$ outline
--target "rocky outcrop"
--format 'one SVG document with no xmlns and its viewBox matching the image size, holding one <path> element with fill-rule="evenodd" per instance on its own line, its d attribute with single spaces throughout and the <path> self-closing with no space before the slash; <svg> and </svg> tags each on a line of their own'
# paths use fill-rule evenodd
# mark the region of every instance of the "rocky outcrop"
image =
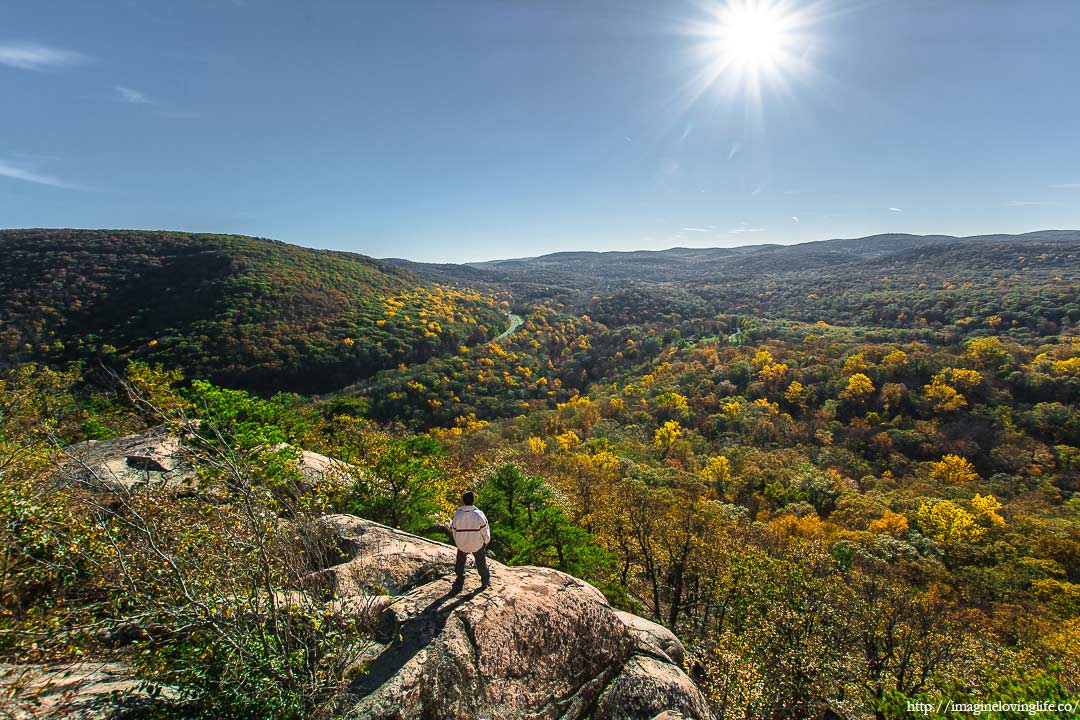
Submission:
<svg viewBox="0 0 1080 720">
<path fill-rule="evenodd" d="M 492 586 L 481 592 L 473 570 L 462 593 L 451 593 L 455 548 L 352 516 L 334 515 L 322 519 L 340 545 L 342 562 L 317 573 L 296 594 L 314 593 L 343 612 L 359 615 L 378 637 L 352 673 L 346 718 L 384 720 L 549 719 L 638 720 L 705 720 L 711 717 L 704 696 L 682 669 L 685 648 L 669 630 L 646 619 L 612 608 L 596 587 L 548 567 L 508 567 L 491 560 Z M 59 479 L 107 490 L 131 489 L 141 484 L 181 485 L 195 478 L 192 459 L 176 436 L 160 429 L 137 435 L 68 448 L 72 460 Z M 328 474 L 356 470 L 324 456 L 304 451 L 297 459 L 306 478 L 313 482 Z M 127 681 L 115 668 L 103 683 L 91 677 L 68 687 L 81 703 L 92 688 Z M 120 695 L 131 694 L 127 685 L 114 685 Z"/>
<path fill-rule="evenodd" d="M 473 571 L 462 593 L 452 595 L 454 548 L 351 516 L 337 515 L 323 519 L 339 538 L 348 560 L 323 572 L 320 579 L 344 606 L 381 607 L 379 647 L 353 684 L 354 702 L 346 717 L 384 719 L 531 718 L 617 720 L 660 717 L 711 718 L 703 695 L 679 666 L 684 648 L 670 631 L 648 620 L 613 609 L 595 587 L 561 572 L 538 567 L 508 567 L 492 561 L 492 586 L 483 592 Z M 382 592 L 377 604 L 371 595 Z"/>
<path fill-rule="evenodd" d="M 123 716 L 125 710 L 134 710 L 146 705 L 149 700 L 144 684 L 134 678 L 130 668 L 120 663 L 86 661 L 70 664 L 30 664 L 20 665 L 0 664 L 0 718 L 15 720 L 40 720 L 44 718 L 71 720 L 111 720 Z M 167 688 L 159 690 L 159 696 L 173 700 L 176 696 Z"/>
<path fill-rule="evenodd" d="M 163 427 L 156 427 L 144 432 L 104 441 L 88 441 L 72 445 L 64 449 L 70 460 L 60 473 L 60 480 L 78 482 L 97 490 L 114 490 L 129 489 L 143 485 L 161 485 L 178 486 L 192 481 L 196 478 L 195 461 L 189 448 L 185 447 L 179 436 Z M 314 484 L 335 473 L 359 473 L 359 469 L 323 455 L 305 450 L 298 450 L 297 462 L 302 475 L 306 482 Z"/>
<path fill-rule="evenodd" d="M 194 471 L 187 453 L 183 449 L 179 437 L 160 427 L 146 432 L 103 441 L 85 441 L 65 448 L 70 460 L 62 472 L 63 479 L 76 481 L 101 489 L 131 488 L 143 484 L 178 484 L 194 477 Z"/>
</svg>

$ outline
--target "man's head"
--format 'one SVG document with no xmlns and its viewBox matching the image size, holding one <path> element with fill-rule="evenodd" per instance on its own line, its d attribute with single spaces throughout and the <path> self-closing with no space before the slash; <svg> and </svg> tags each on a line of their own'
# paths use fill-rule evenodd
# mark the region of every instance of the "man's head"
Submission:
<svg viewBox="0 0 1080 720">
<path fill-rule="evenodd" d="M 464 492 L 461 499 L 463 505 L 474 505 L 475 501 L 475 496 L 473 491 L 469 490 Z"/>
</svg>

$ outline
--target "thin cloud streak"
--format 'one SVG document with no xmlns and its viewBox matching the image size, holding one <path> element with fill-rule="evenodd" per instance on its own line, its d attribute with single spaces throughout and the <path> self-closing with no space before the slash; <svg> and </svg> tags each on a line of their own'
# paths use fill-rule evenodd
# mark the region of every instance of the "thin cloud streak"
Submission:
<svg viewBox="0 0 1080 720">
<path fill-rule="evenodd" d="M 1080 190 L 1080 182 L 1076 183 L 1067 183 L 1055 184 L 1049 185 L 1050 188 L 1055 189 Z"/>
<path fill-rule="evenodd" d="M 78 185 L 50 175 L 34 172 L 0 159 L 0 177 L 4 177 L 47 186 L 65 189 L 81 189 Z"/>
<path fill-rule="evenodd" d="M 119 95 L 121 100 L 128 103 L 133 104 L 155 105 L 157 104 L 154 100 L 144 93 L 135 89 L 125 86 L 117 85 L 113 87 Z"/>
<path fill-rule="evenodd" d="M 38 71 L 81 64 L 90 61 L 89 57 L 78 52 L 31 43 L 0 42 L 0 64 L 19 69 Z"/>
<path fill-rule="evenodd" d="M 1045 206 L 1052 206 L 1058 204 L 1051 201 L 1027 201 L 1011 200 L 1006 203 L 1006 206 L 1011 207 L 1022 207 Z"/>
<path fill-rule="evenodd" d="M 764 232 L 766 228 L 756 227 L 750 227 L 747 223 L 743 222 L 736 227 L 729 230 L 728 234 L 736 234 L 751 233 Z"/>
<path fill-rule="evenodd" d="M 898 213 L 902 213 L 903 209 L 895 207 L 890 207 L 887 209 L 891 212 Z"/>
</svg>

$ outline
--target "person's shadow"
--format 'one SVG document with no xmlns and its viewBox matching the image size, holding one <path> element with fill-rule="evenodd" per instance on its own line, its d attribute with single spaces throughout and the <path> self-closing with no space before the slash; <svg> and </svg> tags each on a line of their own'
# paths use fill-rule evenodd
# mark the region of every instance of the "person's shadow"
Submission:
<svg viewBox="0 0 1080 720">
<path fill-rule="evenodd" d="M 350 688 L 351 692 L 362 698 L 373 692 L 394 675 L 443 630 L 450 615 L 454 610 L 480 594 L 483 588 L 461 595 L 451 603 L 443 605 L 457 593 L 450 591 L 438 598 L 417 614 L 394 628 L 381 628 L 383 632 L 394 634 L 391 643 L 371 664 L 365 673 L 356 678 Z"/>
</svg>

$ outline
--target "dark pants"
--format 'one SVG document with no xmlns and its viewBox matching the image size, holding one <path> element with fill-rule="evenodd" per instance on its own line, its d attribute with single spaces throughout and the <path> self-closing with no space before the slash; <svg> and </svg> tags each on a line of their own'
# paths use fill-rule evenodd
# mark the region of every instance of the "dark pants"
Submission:
<svg viewBox="0 0 1080 720">
<path fill-rule="evenodd" d="M 486 545 L 479 550 L 472 554 L 482 583 L 486 586 L 490 581 L 490 574 L 486 562 Z M 457 552 L 455 564 L 456 581 L 455 585 L 463 586 L 464 578 L 464 572 L 467 554 L 459 549 Z"/>
</svg>

